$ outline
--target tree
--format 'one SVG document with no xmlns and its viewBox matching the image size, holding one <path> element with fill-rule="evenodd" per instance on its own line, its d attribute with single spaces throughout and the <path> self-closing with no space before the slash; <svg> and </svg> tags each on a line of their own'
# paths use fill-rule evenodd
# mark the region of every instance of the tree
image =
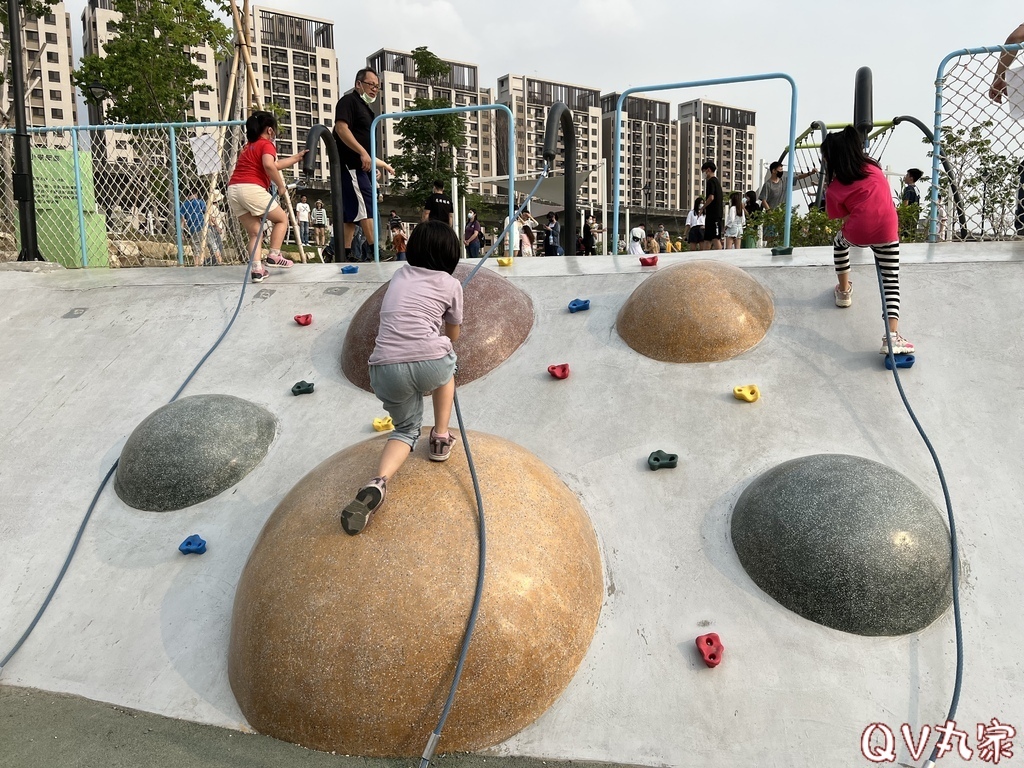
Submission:
<svg viewBox="0 0 1024 768">
<path fill-rule="evenodd" d="M 114 0 L 114 9 L 122 15 L 114 30 L 115 35 L 104 47 L 104 56 L 89 55 L 82 58 L 79 68 L 72 73 L 72 82 L 86 94 L 88 85 L 99 82 L 107 88 L 112 105 L 106 112 L 114 121 L 132 123 L 175 122 L 184 120 L 195 93 L 205 80 L 204 73 L 193 61 L 195 48 L 207 45 L 213 48 L 216 58 L 222 61 L 228 49 L 231 32 L 214 14 L 226 10 L 221 0 L 174 0 Z"/>
<path fill-rule="evenodd" d="M 465 124 L 460 114 L 422 117 L 406 117 L 396 123 L 395 131 L 400 137 L 396 145 L 403 153 L 391 160 L 404 187 L 416 199 L 424 199 L 430 194 L 432 181 L 437 180 L 448 181 L 452 176 L 457 177 L 460 189 L 466 189 L 469 176 L 460 162 L 452 169 L 452 159 L 456 150 L 466 145 Z M 450 86 L 451 66 L 422 46 L 413 50 L 416 73 L 415 78 L 432 86 Z M 414 110 L 426 110 L 452 107 L 448 98 L 419 97 L 414 102 Z"/>
</svg>

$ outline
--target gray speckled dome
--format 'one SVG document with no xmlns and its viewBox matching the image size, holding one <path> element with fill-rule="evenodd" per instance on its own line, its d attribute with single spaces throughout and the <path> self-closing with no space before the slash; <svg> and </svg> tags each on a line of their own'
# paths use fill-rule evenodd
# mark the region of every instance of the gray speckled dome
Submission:
<svg viewBox="0 0 1024 768">
<path fill-rule="evenodd" d="M 159 408 L 137 426 L 122 449 L 114 485 L 116 493 L 129 506 L 146 511 L 167 511 L 181 509 L 213 497 L 237 483 L 249 473 L 265 456 L 276 434 L 276 420 L 268 411 L 250 402 L 233 396 L 213 394 L 186 397 Z"/>
<path fill-rule="evenodd" d="M 821 625 L 860 635 L 899 635 L 922 630 L 943 613 L 951 601 L 951 563 L 949 537 L 943 515 L 913 482 L 885 465 L 859 457 L 837 454 L 802 457 L 778 465 L 754 480 L 737 501 L 731 523 L 732 541 L 744 568 L 757 585 L 785 607 Z"/>
</svg>

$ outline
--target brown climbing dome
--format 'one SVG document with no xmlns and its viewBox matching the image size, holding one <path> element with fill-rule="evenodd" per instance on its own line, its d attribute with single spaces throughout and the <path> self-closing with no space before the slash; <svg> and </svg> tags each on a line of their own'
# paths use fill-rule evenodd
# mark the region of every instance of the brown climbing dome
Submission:
<svg viewBox="0 0 1024 768">
<path fill-rule="evenodd" d="M 365 756 L 418 757 L 438 719 L 452 679 L 476 584 L 479 544 L 475 498 L 464 449 L 458 444 L 451 459 L 442 466 L 428 460 L 426 438 L 389 483 L 387 501 L 362 534 L 350 538 L 339 525 L 339 509 L 375 471 L 383 437 L 353 445 L 326 460 L 304 477 L 278 505 L 255 544 L 237 587 L 232 620 L 228 671 L 232 690 L 249 723 L 262 733 L 319 750 Z M 576 497 L 550 469 L 525 449 L 495 436 L 469 432 L 485 507 L 487 528 L 487 571 L 480 612 L 458 694 L 440 742 L 440 752 L 471 751 L 501 743 L 538 718 L 571 681 L 593 638 L 603 599 L 603 578 L 598 545 L 589 518 Z"/>
<path fill-rule="evenodd" d="M 629 346 L 647 357 L 666 362 L 711 362 L 729 359 L 756 346 L 765 335 L 774 318 L 774 306 L 769 292 L 746 272 L 734 266 L 712 260 L 697 260 L 674 265 L 652 275 L 636 288 L 620 310 L 617 321 L 617 331 Z"/>
<path fill-rule="evenodd" d="M 490 372 L 515 352 L 528 336 L 534 322 L 534 310 L 529 296 L 504 278 L 487 269 L 481 269 L 465 288 L 464 322 L 459 339 L 454 346 L 458 359 L 458 383 L 464 385 Z M 371 392 L 367 362 L 373 349 L 379 326 L 380 309 L 387 287 L 386 283 L 372 294 L 356 312 L 349 327 L 344 343 L 341 358 L 342 371 L 352 384 Z M 453 275 L 461 281 L 469 275 L 472 267 L 462 263 Z"/>
</svg>

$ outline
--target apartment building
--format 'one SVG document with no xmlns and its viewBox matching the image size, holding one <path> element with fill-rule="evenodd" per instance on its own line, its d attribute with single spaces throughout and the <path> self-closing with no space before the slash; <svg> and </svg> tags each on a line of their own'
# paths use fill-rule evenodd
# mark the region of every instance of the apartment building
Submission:
<svg viewBox="0 0 1024 768">
<path fill-rule="evenodd" d="M 58 2 L 52 6 L 51 13 L 39 18 L 25 18 L 23 26 L 24 61 L 27 83 L 26 121 L 30 127 L 65 126 L 77 124 L 77 109 L 74 89 L 71 82 L 72 59 L 70 14 L 66 12 L 64 2 Z M 14 92 L 8 82 L 2 89 L 4 100 L 2 107 L 13 127 L 14 121 L 11 101 Z M 70 138 L 54 136 L 49 139 L 49 146 L 67 146 Z M 9 31 L 4 27 L 2 33 L 5 44 L 10 43 Z"/>
<path fill-rule="evenodd" d="M 725 193 L 755 189 L 756 179 L 755 159 L 756 143 L 755 111 L 702 99 L 698 99 L 678 105 L 678 144 L 679 170 L 677 195 L 682 207 L 689 207 L 696 196 L 703 195 L 704 177 L 699 168 L 705 160 L 713 160 L 717 166 L 717 173 Z"/>
<path fill-rule="evenodd" d="M 452 107 L 484 105 L 493 103 L 492 89 L 480 86 L 478 67 L 474 64 L 452 60 L 443 60 L 449 67 L 449 76 L 430 82 L 418 75 L 412 53 L 403 51 L 382 49 L 367 57 L 366 64 L 377 72 L 381 82 L 380 100 L 376 106 L 378 114 L 412 111 L 418 98 L 443 99 Z M 494 136 L 495 113 L 492 109 L 461 114 L 465 129 L 466 145 L 455 152 L 455 159 L 465 170 L 471 180 L 496 176 Z M 401 153 L 396 144 L 400 137 L 396 130 L 401 121 L 388 120 L 383 122 L 379 146 L 384 156 L 391 157 Z M 488 195 L 497 194 L 497 187 L 484 182 L 476 191 Z"/>
<path fill-rule="evenodd" d="M 515 121 L 517 175 L 534 176 L 542 169 L 544 136 L 549 108 L 556 102 L 564 102 L 571 110 L 577 138 L 577 178 L 582 183 L 576 200 L 582 208 L 595 207 L 600 204 L 598 172 L 602 142 L 601 100 L 599 90 L 577 85 L 550 81 L 523 75 L 507 74 L 499 77 L 497 101 L 510 107 Z M 503 148 L 505 131 L 503 119 L 496 120 L 495 141 L 498 174 L 507 174 L 506 152 Z M 556 163 L 556 170 L 561 168 L 561 154 Z M 561 153 L 562 141 L 560 136 L 558 146 Z"/>
<path fill-rule="evenodd" d="M 620 162 L 619 199 L 620 205 L 631 208 L 658 210 L 679 208 L 678 187 L 678 125 L 671 117 L 671 106 L 669 102 L 638 96 L 628 96 L 623 105 L 619 152 Z M 601 106 L 603 133 L 602 154 L 608 161 L 607 183 L 609 199 L 613 201 L 615 120 L 616 109 L 621 93 L 611 93 L 601 97 Z"/>
</svg>

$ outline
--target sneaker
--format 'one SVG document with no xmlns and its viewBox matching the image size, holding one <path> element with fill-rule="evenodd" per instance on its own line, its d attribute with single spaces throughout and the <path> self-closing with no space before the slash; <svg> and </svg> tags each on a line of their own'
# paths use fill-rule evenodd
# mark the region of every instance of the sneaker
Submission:
<svg viewBox="0 0 1024 768">
<path fill-rule="evenodd" d="M 284 257 L 279 254 L 269 254 L 264 260 L 268 265 L 283 268 L 289 268 L 293 265 L 293 261 Z"/>
<path fill-rule="evenodd" d="M 451 447 L 455 442 L 455 438 L 450 434 L 445 437 L 438 436 L 432 428 L 429 438 L 429 456 L 430 460 L 439 462 L 448 460 L 451 451 Z"/>
<path fill-rule="evenodd" d="M 261 283 L 269 274 L 267 270 L 261 266 L 253 266 L 251 273 L 251 278 L 254 283 Z"/>
<path fill-rule="evenodd" d="M 349 503 L 343 510 L 341 516 L 341 524 L 345 532 L 350 535 L 355 535 L 363 531 L 368 524 L 375 511 L 382 505 L 386 495 L 386 480 L 381 477 L 376 477 L 359 489 L 354 500 Z"/>
<path fill-rule="evenodd" d="M 845 308 L 852 306 L 852 283 L 850 283 L 849 289 L 843 292 L 837 284 L 834 290 L 835 303 L 837 307 Z"/>
<path fill-rule="evenodd" d="M 891 332 L 890 334 L 894 355 L 914 354 L 915 348 L 913 344 L 908 341 L 897 332 Z M 880 354 L 888 355 L 889 351 L 886 337 L 883 335 Z"/>
</svg>

